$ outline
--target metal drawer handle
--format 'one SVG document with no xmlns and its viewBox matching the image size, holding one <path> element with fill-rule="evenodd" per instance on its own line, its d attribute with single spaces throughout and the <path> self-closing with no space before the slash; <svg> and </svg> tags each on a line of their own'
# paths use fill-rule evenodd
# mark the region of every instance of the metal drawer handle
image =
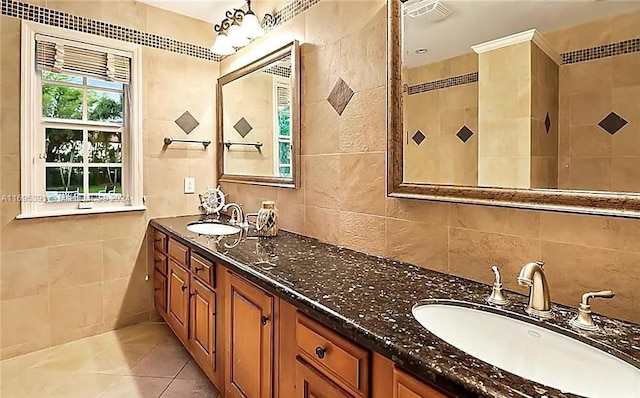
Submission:
<svg viewBox="0 0 640 398">
<path fill-rule="evenodd" d="M 197 267 L 195 267 L 195 272 L 198 273 L 204 269 L 200 267 L 195 266 Z"/>
<path fill-rule="evenodd" d="M 160 288 L 154 288 L 154 292 L 156 292 L 160 291 Z"/>
<path fill-rule="evenodd" d="M 317 348 L 316 346 L 315 352 L 317 356 L 319 359 L 323 359 L 326 355 L 326 351 L 324 347 L 318 346 Z"/>
<path fill-rule="evenodd" d="M 157 259 L 156 258 L 155 263 L 160 263 L 164 261 L 163 259 Z"/>
<path fill-rule="evenodd" d="M 156 242 L 160 242 L 164 239 L 162 238 L 155 238 L 154 241 Z"/>
<path fill-rule="evenodd" d="M 267 316 L 262 316 L 261 319 L 262 325 L 266 325 L 268 322 L 269 321 L 269 317 Z"/>
<path fill-rule="evenodd" d="M 185 285 L 181 286 L 182 291 L 184 291 L 188 289 L 188 286 L 183 286 Z"/>
<path fill-rule="evenodd" d="M 189 297 L 194 297 L 196 294 L 193 292 L 192 291 L 189 295 L 191 296 Z"/>
</svg>

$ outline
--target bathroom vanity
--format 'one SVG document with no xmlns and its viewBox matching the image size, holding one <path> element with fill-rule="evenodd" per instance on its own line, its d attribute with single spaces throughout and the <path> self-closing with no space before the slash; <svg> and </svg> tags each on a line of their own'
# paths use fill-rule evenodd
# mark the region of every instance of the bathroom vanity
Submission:
<svg viewBox="0 0 640 398">
<path fill-rule="evenodd" d="M 476 282 L 322 243 L 314 239 L 282 231 L 276 238 L 258 238 L 246 233 L 221 237 L 190 232 L 185 226 L 199 220 L 199 215 L 151 220 L 150 247 L 153 252 L 154 294 L 158 311 L 211 380 L 228 397 L 369 397 L 376 398 L 508 396 L 533 396 L 562 397 L 573 396 L 503 371 L 457 349 L 424 329 L 412 316 L 412 307 L 424 299 L 453 299 L 481 305 L 491 291 L 490 287 Z M 640 326 L 599 316 L 593 316 L 602 329 L 598 332 L 579 335 L 566 326 L 575 310 L 552 304 L 554 318 L 546 322 L 576 338 L 637 366 L 640 355 Z M 504 308 L 522 319 L 527 297 L 508 292 L 511 303 Z"/>
</svg>

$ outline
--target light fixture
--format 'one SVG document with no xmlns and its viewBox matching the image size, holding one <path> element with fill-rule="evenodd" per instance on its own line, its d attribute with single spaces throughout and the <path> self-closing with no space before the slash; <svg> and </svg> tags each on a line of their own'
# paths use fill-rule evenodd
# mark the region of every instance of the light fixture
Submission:
<svg viewBox="0 0 640 398">
<path fill-rule="evenodd" d="M 215 25 L 214 29 L 218 34 L 211 49 L 214 54 L 221 55 L 230 55 L 234 53 L 236 48 L 240 48 L 249 44 L 251 40 L 262 36 L 264 32 L 262 25 L 271 27 L 276 26 L 280 21 L 279 17 L 275 17 L 270 14 L 265 14 L 262 24 L 252 10 L 250 0 L 247 0 L 247 11 L 240 9 L 225 12 L 225 18 L 219 25 Z"/>
<path fill-rule="evenodd" d="M 214 54 L 223 55 L 230 55 L 236 52 L 230 40 L 225 33 L 225 30 L 228 29 L 229 22 L 225 19 L 220 25 L 215 25 L 214 31 L 218 33 L 211 50 Z"/>
</svg>

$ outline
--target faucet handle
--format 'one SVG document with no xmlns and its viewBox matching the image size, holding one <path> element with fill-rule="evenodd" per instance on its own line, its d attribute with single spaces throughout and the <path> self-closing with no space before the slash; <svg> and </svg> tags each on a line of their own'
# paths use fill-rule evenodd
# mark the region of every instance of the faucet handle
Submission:
<svg viewBox="0 0 640 398">
<path fill-rule="evenodd" d="M 495 283 L 497 284 L 501 284 L 501 275 L 497 266 L 495 265 L 494 264 L 491 268 L 491 269 L 495 275 Z"/>
<path fill-rule="evenodd" d="M 590 300 L 593 298 L 605 298 L 609 299 L 614 297 L 615 293 L 611 290 L 603 290 L 605 291 L 593 292 L 587 292 L 583 294 L 578 309 L 577 315 L 569 321 L 570 325 L 580 330 L 595 331 L 599 330 L 599 326 L 593 321 Z"/>
<path fill-rule="evenodd" d="M 501 276 L 498 267 L 495 265 L 491 267 L 491 269 L 495 276 L 495 281 L 493 285 L 492 291 L 489 297 L 487 297 L 486 301 L 491 304 L 500 305 L 505 305 L 509 303 L 509 300 L 505 296 L 503 292 L 503 285 L 501 281 Z"/>
<path fill-rule="evenodd" d="M 583 294 L 582 297 L 581 301 L 580 306 L 590 306 L 590 300 L 593 298 L 604 298 L 609 299 L 614 297 L 615 293 L 611 290 L 603 290 L 605 291 L 593 292 L 588 292 Z"/>
</svg>

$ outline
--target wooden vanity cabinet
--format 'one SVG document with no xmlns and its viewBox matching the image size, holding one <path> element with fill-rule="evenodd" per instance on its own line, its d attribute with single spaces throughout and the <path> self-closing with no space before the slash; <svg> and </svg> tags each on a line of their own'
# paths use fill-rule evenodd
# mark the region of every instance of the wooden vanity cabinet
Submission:
<svg viewBox="0 0 640 398">
<path fill-rule="evenodd" d="M 221 397 L 234 398 L 445 398 L 449 396 L 438 389 L 422 382 L 396 367 L 392 361 L 355 343 L 302 313 L 293 305 L 271 294 L 223 267 L 212 262 L 171 237 L 153 230 L 153 271 L 154 301 L 159 313 L 167 322 L 202 369 L 221 392 Z"/>
<path fill-rule="evenodd" d="M 167 308 L 167 277 L 157 270 L 154 270 L 153 275 L 153 280 L 154 292 L 153 294 L 155 307 L 162 316 L 166 316 Z"/>
<path fill-rule="evenodd" d="M 301 398 L 353 398 L 353 396 L 343 390 L 326 377 L 298 358 L 295 369 L 296 375 L 296 383 L 297 393 L 296 397 Z"/>
<path fill-rule="evenodd" d="M 227 276 L 226 295 L 227 299 L 225 319 L 227 324 L 226 338 L 225 387 L 227 397 L 236 398 L 273 398 L 274 340 L 274 324 L 273 320 L 274 306 L 274 298 L 263 290 L 228 271 Z"/>
<path fill-rule="evenodd" d="M 170 259 L 169 263 L 168 288 L 168 304 L 167 313 L 168 317 L 167 321 L 179 338 L 185 342 L 187 341 L 188 337 L 189 307 L 190 292 L 189 290 L 190 280 L 188 272 L 184 268 L 174 261 Z"/>
</svg>

